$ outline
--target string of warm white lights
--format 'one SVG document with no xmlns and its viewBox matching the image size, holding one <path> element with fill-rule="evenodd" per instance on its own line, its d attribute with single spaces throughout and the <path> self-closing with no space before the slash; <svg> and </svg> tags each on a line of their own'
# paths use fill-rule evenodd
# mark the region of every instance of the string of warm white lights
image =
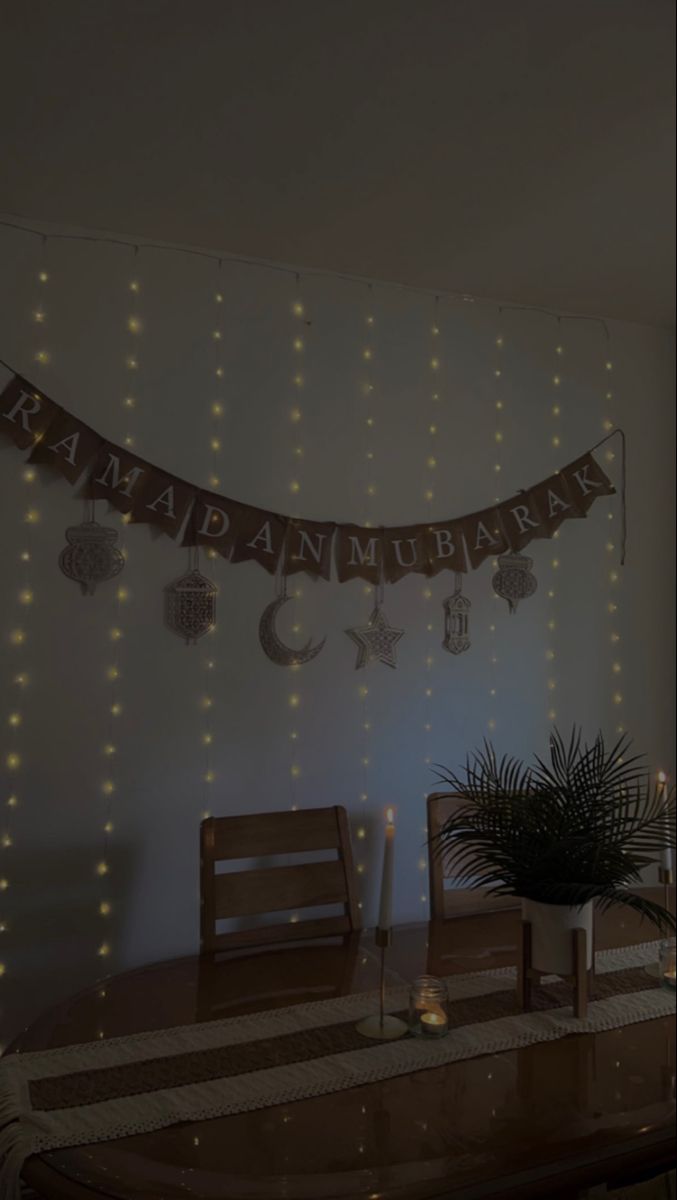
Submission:
<svg viewBox="0 0 677 1200">
<path fill-rule="evenodd" d="M 24 745 L 30 676 L 28 668 L 29 636 L 35 599 L 33 583 L 33 532 L 40 519 L 40 511 L 30 495 L 26 504 L 22 505 L 21 526 L 22 537 L 18 554 L 19 584 L 16 597 L 17 619 L 8 636 L 9 652 L 10 708 L 6 720 L 4 766 L 6 773 L 6 790 L 4 798 L 2 828 L 0 834 L 0 895 L 4 908 L 4 898 L 11 885 L 11 872 L 6 865 L 6 856 L 15 844 L 15 814 L 24 797 L 21 783 L 25 757 Z M 52 358 L 45 339 L 45 328 L 47 321 L 46 290 L 50 279 L 46 264 L 46 248 L 43 241 L 41 260 L 35 283 L 35 296 L 30 318 L 36 327 L 34 359 L 39 369 L 46 368 Z M 22 482 L 31 490 L 38 476 L 35 468 L 27 464 L 21 468 Z M 0 935 L 10 932 L 10 922 L 5 912 L 0 910 Z M 4 956 L 0 961 L 0 978 L 6 971 Z"/>
<path fill-rule="evenodd" d="M 376 456 L 375 445 L 376 423 L 373 404 L 376 388 L 374 372 L 377 333 L 372 289 L 369 285 L 366 311 L 361 305 L 359 345 L 360 363 L 358 380 L 359 394 L 358 407 L 361 435 L 357 443 L 361 444 L 362 468 L 358 474 L 362 481 L 364 520 L 360 523 L 369 528 L 373 527 L 373 502 L 377 492 L 375 469 Z M 371 735 L 373 727 L 368 684 L 360 680 L 356 689 L 359 708 L 359 781 L 358 789 L 359 805 L 354 824 L 355 840 L 357 845 L 356 868 L 359 877 L 366 874 L 369 842 L 364 815 L 370 796 L 372 769 Z M 363 588 L 363 595 L 373 600 L 379 591 L 367 582 Z M 363 907 L 364 892 L 362 888 L 358 907 Z"/>
<path fill-rule="evenodd" d="M 621 573 L 616 564 L 617 547 L 613 531 L 614 509 L 610 499 L 606 514 L 609 525 L 609 533 L 605 541 L 605 568 L 608 599 L 606 604 L 609 632 L 610 655 L 611 693 L 612 710 L 616 733 L 621 736 L 626 730 L 623 710 L 624 700 L 621 681 L 622 665 L 620 656 L 621 586 Z M 613 363 L 606 354 L 604 360 L 604 411 L 602 426 L 605 433 L 609 433 L 615 426 L 611 414 L 614 397 L 612 385 L 613 373 Z M 604 455 L 606 463 L 611 467 L 615 459 L 615 452 L 611 443 L 607 443 Z"/>
<path fill-rule="evenodd" d="M 301 400 L 306 384 L 307 336 L 310 325 L 307 319 L 300 277 L 297 273 L 295 292 L 291 305 L 291 376 L 292 402 L 289 412 L 289 424 L 290 428 L 289 449 L 292 466 L 292 475 L 289 482 L 289 493 L 296 499 L 302 491 L 302 470 L 305 451 L 302 432 L 304 413 Z M 295 812 L 299 807 L 299 781 L 302 775 L 301 746 L 302 698 L 300 687 L 300 664 L 295 663 L 289 668 L 297 677 L 287 699 L 291 718 L 288 735 L 290 808 Z M 297 637 L 302 633 L 303 627 L 298 605 L 303 598 L 303 589 L 296 575 L 293 590 L 295 602 L 295 620 L 291 631 Z M 300 516 L 295 507 L 291 514 L 294 518 Z M 299 918 L 293 913 L 290 920 L 294 921 Z"/>
<path fill-rule="evenodd" d="M 97 951 L 98 957 L 108 959 L 113 949 L 110 934 L 110 926 L 113 909 L 110 878 L 111 866 L 111 841 L 115 826 L 114 810 L 119 780 L 119 753 L 121 718 L 123 714 L 121 656 L 124 635 L 123 612 L 130 595 L 127 583 L 120 582 L 116 589 L 113 602 L 113 619 L 108 631 L 107 642 L 107 662 L 105 676 L 108 687 L 104 742 L 102 746 L 104 772 L 100 787 L 102 798 L 101 821 L 101 854 L 96 865 L 96 873 L 99 880 L 98 914 L 104 924 Z M 133 415 L 138 405 L 138 374 L 140 367 L 138 341 L 143 331 L 143 320 L 139 312 L 141 280 L 135 275 L 128 282 L 127 310 L 125 315 L 124 386 L 121 404 L 125 413 L 127 428 L 123 440 L 125 446 L 131 449 L 135 443 L 133 431 Z M 125 531 L 129 521 L 128 516 L 123 516 L 120 548 L 127 571 L 128 549 Z"/>
<path fill-rule="evenodd" d="M 210 309 L 209 348 L 207 355 L 209 366 L 209 377 L 206 392 L 209 404 L 208 423 L 209 452 L 208 456 L 207 485 L 211 490 L 221 485 L 220 460 L 222 453 L 222 425 L 226 410 L 224 391 L 225 367 L 223 359 L 224 332 L 222 322 L 224 297 L 221 288 L 221 263 L 219 263 L 217 282 L 212 294 Z M 201 818 L 206 819 L 212 815 L 212 794 L 216 776 L 213 759 L 215 700 L 212 684 L 216 663 L 218 628 L 216 623 L 207 636 L 209 641 L 201 650 L 202 685 L 200 689 L 200 740 L 203 754 L 201 778 Z M 219 556 L 217 551 L 210 547 L 203 552 L 210 561 L 216 561 Z M 197 549 L 191 556 L 191 562 L 196 564 L 200 556 Z"/>
<path fill-rule="evenodd" d="M 551 725 L 558 719 L 557 701 L 556 635 L 558 626 L 557 605 L 558 575 L 561 569 L 561 549 L 553 544 L 548 572 L 546 594 L 547 602 L 546 619 L 547 631 L 545 655 L 546 660 L 547 718 Z M 557 463 L 561 461 L 562 429 L 562 406 L 565 386 L 563 361 L 565 352 L 563 342 L 558 338 L 554 349 L 555 359 L 551 381 L 550 414 L 552 423 L 549 438 L 550 451 L 553 458 L 553 472 L 557 470 Z M 552 541 L 557 542 L 560 537 L 560 530 L 555 530 Z"/>
<path fill-rule="evenodd" d="M 440 346 L 441 336 L 439 309 L 439 296 L 434 297 L 428 356 L 428 375 L 429 391 L 428 402 L 424 407 L 425 435 L 423 499 L 426 506 L 428 520 L 434 520 L 433 507 L 435 499 L 435 475 L 438 465 L 438 439 L 441 392 L 440 374 L 442 367 Z M 431 609 L 433 590 L 427 581 L 422 588 L 425 627 L 422 696 L 424 747 L 423 763 L 425 770 L 429 770 L 432 760 L 433 702 L 433 672 L 435 664 L 434 642 L 436 629 Z M 427 856 L 419 851 L 417 857 L 417 868 L 421 880 L 419 896 L 419 904 L 427 910 L 428 900 L 426 880 L 428 867 Z M 422 828 L 427 837 L 427 822 Z M 422 795 L 427 799 L 427 791 Z"/>
<path fill-rule="evenodd" d="M 493 363 L 492 369 L 494 382 L 494 415 L 492 476 L 495 489 L 494 502 L 500 503 L 500 483 L 503 466 L 503 453 L 505 438 L 505 391 L 503 386 L 505 337 L 500 329 L 494 338 Z M 489 686 L 488 690 L 489 696 L 487 727 L 489 737 L 493 737 L 497 727 L 498 663 L 496 620 L 492 614 L 489 625 L 489 670 L 488 674 Z M 494 606 L 500 599 L 496 593 L 492 591 Z M 498 567 L 498 560 L 493 558 L 492 566 L 495 571 Z"/>
</svg>

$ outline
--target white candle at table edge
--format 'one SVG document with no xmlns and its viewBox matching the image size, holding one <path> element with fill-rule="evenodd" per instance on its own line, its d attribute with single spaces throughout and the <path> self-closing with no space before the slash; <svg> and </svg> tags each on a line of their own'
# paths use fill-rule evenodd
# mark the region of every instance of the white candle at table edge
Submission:
<svg viewBox="0 0 677 1200">
<path fill-rule="evenodd" d="M 668 792 L 668 781 L 665 772 L 660 771 L 657 776 L 665 810 L 664 815 L 665 833 L 667 838 L 670 833 L 669 822 L 669 818 L 667 810 Z M 672 868 L 672 856 L 670 848 L 666 845 L 663 849 L 661 855 L 663 869 L 667 872 L 671 872 Z"/>
<path fill-rule="evenodd" d="M 393 811 L 390 807 L 386 812 L 387 821 L 385 829 L 385 836 L 378 925 L 381 930 L 391 929 L 392 921 L 393 862 L 394 858 L 394 834 L 395 828 L 393 818 Z"/>
</svg>

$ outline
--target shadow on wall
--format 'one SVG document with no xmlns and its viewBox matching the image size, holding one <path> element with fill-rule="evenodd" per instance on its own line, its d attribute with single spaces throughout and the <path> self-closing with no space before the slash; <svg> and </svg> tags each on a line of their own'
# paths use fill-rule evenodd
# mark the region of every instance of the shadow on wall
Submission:
<svg viewBox="0 0 677 1200">
<path fill-rule="evenodd" d="M 97 876 L 91 847 L 60 848 L 51 855 L 48 851 L 26 852 L 14 851 L 12 902 L 3 947 L 4 977 L 0 984 L 0 1044 L 5 1047 L 14 1035 L 56 1002 L 118 970 L 118 949 L 123 945 L 130 914 L 132 887 L 136 867 L 134 846 L 119 840 L 109 855 L 110 875 Z M 109 900 L 108 880 L 114 880 L 115 903 Z M 103 902 L 111 903 L 110 912 L 104 916 L 98 909 Z M 108 946 L 110 953 L 100 952 Z"/>
</svg>

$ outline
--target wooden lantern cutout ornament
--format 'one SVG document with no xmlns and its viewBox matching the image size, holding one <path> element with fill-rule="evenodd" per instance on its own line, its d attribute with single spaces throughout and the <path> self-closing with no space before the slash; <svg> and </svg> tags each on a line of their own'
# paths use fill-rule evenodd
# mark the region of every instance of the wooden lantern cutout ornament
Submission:
<svg viewBox="0 0 677 1200">
<path fill-rule="evenodd" d="M 216 585 L 198 571 L 197 556 L 190 570 L 165 588 L 165 623 L 171 631 L 184 638 L 187 645 L 194 644 L 216 626 L 216 598 L 218 591 Z"/>
<path fill-rule="evenodd" d="M 444 649 L 453 654 L 459 654 L 465 651 L 470 647 L 469 627 L 469 613 L 471 606 L 471 601 L 462 594 L 462 588 L 463 576 L 458 571 L 455 575 L 455 582 L 454 593 L 443 602 L 444 616 L 444 639 L 442 644 Z"/>
<path fill-rule="evenodd" d="M 92 504 L 91 516 L 80 524 L 68 528 L 65 534 L 68 544 L 61 552 L 59 559 L 60 570 L 68 578 L 78 583 L 83 595 L 93 595 L 98 584 L 108 581 L 118 575 L 125 565 L 124 557 L 116 545 L 118 534 L 114 528 L 102 526 L 94 519 Z"/>
<path fill-rule="evenodd" d="M 498 569 L 492 579 L 492 585 L 496 594 L 507 601 L 510 613 L 514 614 L 520 601 L 528 598 L 534 594 L 537 589 L 537 581 L 531 572 L 533 560 L 527 556 L 516 553 L 504 555 L 498 558 Z"/>
</svg>

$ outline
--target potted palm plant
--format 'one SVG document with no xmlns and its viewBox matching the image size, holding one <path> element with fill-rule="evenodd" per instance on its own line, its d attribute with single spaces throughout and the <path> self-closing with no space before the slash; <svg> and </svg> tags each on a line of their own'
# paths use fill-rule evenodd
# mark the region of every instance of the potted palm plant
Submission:
<svg viewBox="0 0 677 1200">
<path fill-rule="evenodd" d="M 440 766 L 437 775 L 460 800 L 437 836 L 436 852 L 441 855 L 461 887 L 486 889 L 490 893 L 521 898 L 524 918 L 532 924 L 533 965 L 543 973 L 570 974 L 572 969 L 571 929 L 581 927 L 587 930 L 588 966 L 592 965 L 592 916 L 594 903 L 602 910 L 618 905 L 628 906 L 662 930 L 675 929 L 675 917 L 665 908 L 631 888 L 640 881 L 643 869 L 658 859 L 666 847 L 675 848 L 675 789 L 653 781 L 641 755 L 629 755 L 630 739 L 624 734 L 608 751 L 601 732 L 591 745 L 583 744 L 580 730 L 574 728 L 567 744 L 556 730 L 550 736 L 548 761 L 535 757 L 531 765 L 509 756 L 498 759 L 490 742 L 469 756 L 459 774 Z"/>
</svg>

